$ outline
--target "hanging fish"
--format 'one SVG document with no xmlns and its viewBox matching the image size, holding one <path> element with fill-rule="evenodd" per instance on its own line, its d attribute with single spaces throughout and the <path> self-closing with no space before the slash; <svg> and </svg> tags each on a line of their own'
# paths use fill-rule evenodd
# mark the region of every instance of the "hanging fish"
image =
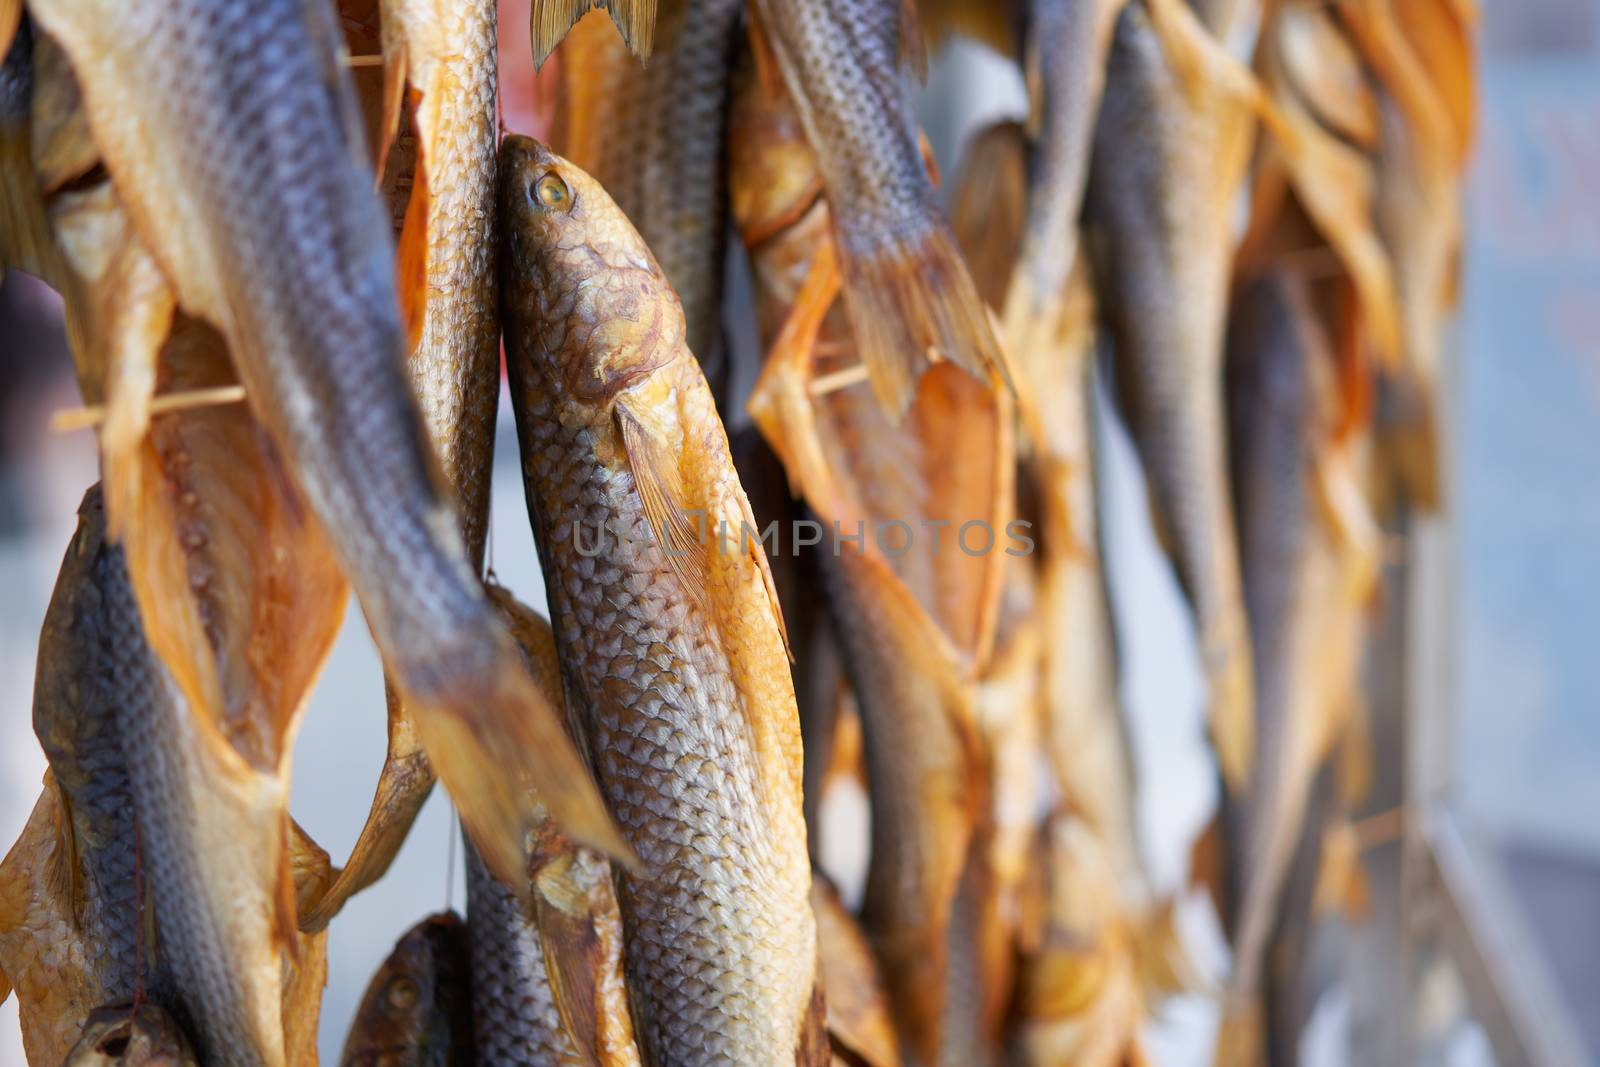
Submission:
<svg viewBox="0 0 1600 1067">
<path fill-rule="evenodd" d="M 617 879 L 625 934 L 628 988 L 642 1059 L 649 1064 L 825 1062 L 826 1058 L 801 792 L 801 743 L 780 618 L 764 553 L 740 528 L 754 526 L 708 387 L 684 341 L 682 311 L 644 243 L 597 183 L 529 138 L 510 137 L 501 149 L 502 305 L 528 500 L 543 563 L 567 692 L 615 816 L 640 863 Z"/>
<path fill-rule="evenodd" d="M 371 979 L 360 1001 L 339 1060 L 340 1067 L 471 1067 L 475 1062 L 472 1040 L 471 974 L 464 923 L 451 911 L 425 918 L 405 933 Z"/>
<path fill-rule="evenodd" d="M 878 399 L 893 418 L 901 417 L 914 398 L 919 377 L 936 360 L 951 362 L 985 385 L 993 375 L 1008 380 L 1003 358 L 981 299 L 944 219 L 919 146 L 909 91 L 902 77 L 902 64 L 922 53 L 914 6 L 901 0 L 818 0 L 812 3 L 754 0 L 752 7 L 767 45 L 761 51 L 781 74 L 825 185 L 844 303 L 855 342 Z"/>
<path fill-rule="evenodd" d="M 560 726 L 558 710 L 544 705 L 480 588 L 403 365 L 404 341 L 395 298 L 393 253 L 361 154 L 357 116 L 328 4 L 282 0 L 242 8 L 215 0 L 136 4 L 51 0 L 32 12 L 73 61 L 91 130 L 127 216 L 186 310 L 219 328 L 250 403 L 358 594 L 391 679 L 399 686 L 424 746 L 492 867 L 509 875 L 521 867 L 527 783 L 538 782 L 552 810 L 579 839 L 621 849 L 597 793 Z M 217 705 L 192 634 L 174 630 L 139 552 L 129 561 L 149 639 L 192 707 Z M 124 101 L 145 100 L 135 117 Z"/>
</svg>

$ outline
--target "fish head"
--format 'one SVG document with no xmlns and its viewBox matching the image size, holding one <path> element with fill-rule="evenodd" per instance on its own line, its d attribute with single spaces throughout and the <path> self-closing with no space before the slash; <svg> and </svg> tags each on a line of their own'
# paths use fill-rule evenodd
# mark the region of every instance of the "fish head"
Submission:
<svg viewBox="0 0 1600 1067">
<path fill-rule="evenodd" d="M 502 143 L 499 171 L 502 296 L 510 344 L 521 344 L 558 399 L 605 412 L 616 395 L 686 353 L 684 317 L 677 297 L 647 246 L 623 212 L 594 177 L 531 138 L 513 134 Z"/>
<path fill-rule="evenodd" d="M 197 1067 L 197 1061 L 183 1032 L 171 1015 L 155 1004 L 145 1003 L 135 1008 L 130 1004 L 103 1007 L 92 1012 L 87 1019 L 80 1039 L 63 1061 L 63 1067 Z"/>
<path fill-rule="evenodd" d="M 412 928 L 400 940 L 369 983 L 358 1010 L 340 1060 L 341 1067 L 442 1067 L 463 1061 L 471 1047 L 470 991 L 464 923 L 452 912 L 432 916 Z"/>
</svg>

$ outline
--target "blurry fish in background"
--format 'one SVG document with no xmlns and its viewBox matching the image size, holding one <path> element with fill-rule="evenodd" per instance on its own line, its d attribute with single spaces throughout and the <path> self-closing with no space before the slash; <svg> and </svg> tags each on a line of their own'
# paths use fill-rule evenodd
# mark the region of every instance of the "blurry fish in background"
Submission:
<svg viewBox="0 0 1600 1067">
<path fill-rule="evenodd" d="M 452 911 L 425 918 L 405 933 L 369 981 L 340 1054 L 339 1067 L 469 1067 L 476 1062 L 472 1034 L 471 974 L 465 925 Z"/>
<path fill-rule="evenodd" d="M 1095 141 L 1087 201 L 1087 218 L 1100 307 L 1117 360 L 1117 396 L 1145 468 L 1154 518 L 1194 614 L 1201 659 L 1208 680 L 1211 733 L 1224 779 L 1235 789 L 1248 781 L 1254 753 L 1251 655 L 1231 519 L 1221 378 L 1226 302 L 1234 250 L 1234 202 L 1243 182 L 1254 138 L 1259 92 L 1248 71 L 1232 61 L 1179 0 L 1151 0 L 1126 6 L 1116 25 Z"/>
<path fill-rule="evenodd" d="M 730 72 L 738 43 L 742 0 L 667 0 L 659 4 L 652 54 L 645 65 L 628 53 L 616 29 L 598 12 L 579 21 L 560 48 L 559 90 L 551 146 L 598 180 L 638 230 L 679 297 L 686 322 L 686 343 L 701 363 L 720 402 L 724 400 L 729 370 L 721 323 L 726 235 L 726 138 Z"/>
<path fill-rule="evenodd" d="M 823 528 L 870 530 L 860 546 L 822 554 L 828 607 L 861 720 L 873 820 L 867 886 L 860 920 L 883 968 L 900 1037 L 918 1061 L 933 1062 L 941 1045 L 950 916 L 980 805 L 975 710 L 978 677 L 992 646 L 1011 489 L 1011 412 L 998 374 L 976 378 L 955 364 L 935 363 L 910 382 L 909 408 L 900 419 L 866 386 L 872 372 L 840 292 L 846 282 L 836 261 L 833 190 L 803 121 L 756 38 L 755 58 L 737 86 L 731 149 L 733 210 L 752 261 L 765 364 L 748 409 Z M 964 553 L 952 542 L 966 522 L 983 523 L 1001 544 L 984 553 Z M 891 546 L 873 541 L 891 522 L 907 524 Z M 931 537 L 944 532 L 943 552 Z"/>
<path fill-rule="evenodd" d="M 994 331 L 942 213 L 919 146 L 903 68 L 921 66 L 923 43 L 914 5 L 898 0 L 822 0 L 808 4 L 752 0 L 763 48 L 758 48 L 768 89 L 781 75 L 826 189 L 843 299 L 854 340 L 879 402 L 897 420 L 913 400 L 921 375 L 934 360 L 954 363 L 980 382 L 1008 376 Z"/>
</svg>

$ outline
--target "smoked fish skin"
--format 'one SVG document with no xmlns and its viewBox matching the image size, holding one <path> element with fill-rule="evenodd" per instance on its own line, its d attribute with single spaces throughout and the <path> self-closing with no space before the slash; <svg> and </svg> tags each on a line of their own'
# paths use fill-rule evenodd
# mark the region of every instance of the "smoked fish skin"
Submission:
<svg viewBox="0 0 1600 1067">
<path fill-rule="evenodd" d="M 65 803 L 69 823 L 80 926 L 87 945 L 97 954 L 91 970 L 99 979 L 98 1002 L 111 1003 L 132 999 L 138 979 L 140 903 L 136 872 L 134 804 L 125 751 L 117 725 L 122 699 L 121 646 L 130 636 L 116 629 L 108 591 L 117 580 L 121 559 L 107 547 L 103 500 L 97 483 L 80 502 L 78 527 L 63 562 L 41 631 L 32 715 L 35 731 Z M 146 979 L 147 989 L 158 983 L 153 976 Z"/>
<path fill-rule="evenodd" d="M 529 138 L 510 137 L 501 148 L 502 312 L 529 507 L 546 576 L 566 692 L 608 801 L 639 866 L 618 876 L 629 991 L 642 1058 L 651 1065 L 825 1063 L 827 1056 L 801 799 L 801 742 L 781 623 L 760 544 L 740 536 L 739 525 L 753 523 L 709 389 L 683 339 L 682 310 L 646 246 L 596 181 Z"/>
<path fill-rule="evenodd" d="M 1247 160 L 1256 117 L 1250 100 L 1203 31 L 1181 4 L 1137 4 L 1125 7 L 1114 29 L 1090 171 L 1086 210 L 1102 310 L 1116 349 L 1119 392 L 1150 485 L 1152 506 L 1195 618 L 1202 660 L 1210 691 L 1211 732 L 1225 778 L 1235 788 L 1247 780 L 1253 755 L 1251 654 L 1231 517 L 1222 390 L 1222 355 L 1232 243 L 1232 207 Z"/>
<path fill-rule="evenodd" d="M 526 781 L 539 781 L 553 812 L 580 838 L 608 848 L 618 846 L 597 794 L 551 708 L 542 703 L 483 593 L 457 529 L 458 519 L 406 375 L 391 240 L 371 180 L 348 75 L 339 64 L 334 10 L 321 0 L 271 0 L 245 5 L 216 0 L 50 0 L 33 11 L 41 25 L 61 42 L 81 83 L 89 125 L 129 217 L 188 312 L 211 322 L 225 337 L 252 409 L 278 447 L 357 593 L 390 677 L 401 687 L 430 758 L 492 866 L 509 876 L 520 867 L 520 845 L 532 814 L 522 807 Z M 125 102 L 135 94 L 146 102 L 133 122 Z"/>
<path fill-rule="evenodd" d="M 474 1063 L 470 993 L 471 977 L 464 924 L 453 912 L 445 912 L 425 918 L 404 934 L 367 985 L 340 1057 L 340 1067 L 471 1067 Z"/>
</svg>

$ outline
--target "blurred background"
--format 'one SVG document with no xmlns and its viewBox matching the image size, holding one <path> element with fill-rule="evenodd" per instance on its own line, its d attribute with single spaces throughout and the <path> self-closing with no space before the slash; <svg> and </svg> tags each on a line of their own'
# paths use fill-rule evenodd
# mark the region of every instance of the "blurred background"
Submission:
<svg viewBox="0 0 1600 1067">
<path fill-rule="evenodd" d="M 1385 601 L 1397 609 L 1375 664 L 1372 697 L 1383 768 L 1362 839 L 1376 895 L 1368 922 L 1341 932 L 1344 978 L 1322 1001 L 1306 1039 L 1307 1060 L 1317 1067 L 1384 1062 L 1395 1027 L 1415 1026 L 1426 1063 L 1496 1064 L 1497 1027 L 1525 1027 L 1559 1035 L 1543 1054 L 1600 1060 L 1600 754 L 1600 234 L 1600 0 L 1486 0 L 1481 19 L 1481 125 L 1469 190 L 1464 298 L 1446 375 L 1449 495 L 1444 518 L 1418 531 L 1413 559 L 1391 558 Z M 0 838 L 14 840 L 35 800 L 44 763 L 29 721 L 37 633 L 83 489 L 97 477 L 91 435 L 50 433 L 49 414 L 78 404 L 56 296 L 38 281 L 14 271 L 0 285 Z M 1110 453 L 1108 547 L 1140 780 L 1140 812 L 1158 885 L 1179 886 L 1192 841 L 1215 805 L 1215 780 L 1201 725 L 1201 689 L 1185 610 L 1147 525 L 1143 491 L 1126 442 L 1114 428 Z M 357 837 L 382 760 L 385 716 L 378 659 L 354 606 L 309 708 L 295 751 L 293 814 L 338 861 Z M 331 925 L 329 981 L 322 1019 L 322 1055 L 333 1060 L 368 977 L 402 931 L 426 913 L 465 903 L 447 798 L 436 790 L 387 878 L 354 901 Z M 932 71 L 923 111 L 945 174 L 955 173 L 964 135 L 978 123 L 1023 113 L 1023 89 L 1012 68 L 974 46 L 957 44 Z M 509 411 L 501 411 L 489 565 L 528 604 L 545 601 L 525 510 Z M 1204 997 L 1172 1001 L 1155 1021 L 1151 1050 L 1158 1065 L 1206 1062 L 1216 1014 Z M 1418 799 L 1439 797 L 1464 843 L 1428 862 L 1405 858 L 1400 826 Z M 502 67 L 508 87 L 529 81 L 526 20 L 505 3 Z M 1189 897 L 1181 920 L 1214 974 L 1225 964 L 1209 905 Z M 0 1067 L 23 1064 L 14 1001 L 0 1007 Z M 844 853 L 827 859 L 845 887 L 860 882 L 865 857 Z M 513 130 L 529 127 L 531 102 L 508 95 L 505 120 Z M 845 796 L 824 817 L 860 819 Z M 1406 869 L 1411 891 L 1391 894 Z M 969 92 L 975 77 L 993 91 Z"/>
</svg>

